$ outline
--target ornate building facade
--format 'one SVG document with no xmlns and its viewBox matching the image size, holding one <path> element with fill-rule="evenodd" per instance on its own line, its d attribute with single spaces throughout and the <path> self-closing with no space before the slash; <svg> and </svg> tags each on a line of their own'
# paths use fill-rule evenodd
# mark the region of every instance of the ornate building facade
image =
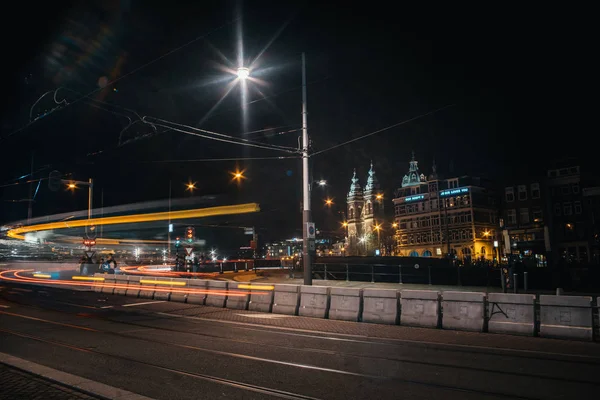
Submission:
<svg viewBox="0 0 600 400">
<path fill-rule="evenodd" d="M 480 178 L 465 176 L 442 179 L 438 176 L 434 162 L 431 175 L 427 177 L 420 172 L 413 153 L 408 172 L 403 178 L 401 187 L 396 192 L 393 200 L 396 229 L 396 254 L 400 256 L 423 257 L 443 257 L 450 256 L 467 262 L 476 259 L 494 259 L 499 237 L 498 227 L 498 213 L 494 196 L 489 183 Z"/>
<path fill-rule="evenodd" d="M 361 187 L 355 169 L 351 182 L 350 189 L 347 196 L 347 255 L 374 255 L 376 250 L 380 248 L 381 225 L 384 219 L 384 208 L 383 195 L 372 164 L 371 164 L 364 190 Z"/>
</svg>

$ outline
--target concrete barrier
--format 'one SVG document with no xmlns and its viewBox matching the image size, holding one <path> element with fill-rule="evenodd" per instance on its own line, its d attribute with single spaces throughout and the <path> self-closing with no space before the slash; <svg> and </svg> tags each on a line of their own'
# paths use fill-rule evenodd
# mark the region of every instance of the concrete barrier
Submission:
<svg viewBox="0 0 600 400">
<path fill-rule="evenodd" d="M 535 332 L 535 314 L 534 305 L 536 296 L 527 294 L 514 294 L 490 293 L 488 296 L 488 331 L 492 333 L 502 333 L 533 336 Z"/>
<path fill-rule="evenodd" d="M 94 292 L 99 293 L 101 293 L 104 286 L 104 281 L 94 281 L 93 288 Z M 104 278 L 103 274 L 95 273 L 94 276 L 96 278 Z"/>
<path fill-rule="evenodd" d="M 228 282 L 224 281 L 208 280 L 208 293 L 206 298 L 205 305 L 210 306 L 224 308 L 227 300 L 227 296 L 225 293 L 228 289 Z"/>
<path fill-rule="evenodd" d="M 446 291 L 442 293 L 442 329 L 449 329 L 480 332 L 484 332 L 485 320 L 485 300 L 486 294 L 481 292 L 464 292 Z"/>
<path fill-rule="evenodd" d="M 250 284 L 251 289 L 250 300 L 248 305 L 248 309 L 252 311 L 265 312 L 270 313 L 273 307 L 274 291 L 274 285 L 270 284 L 255 284 L 254 287 Z"/>
<path fill-rule="evenodd" d="M 172 301 L 179 301 L 186 302 L 191 304 L 204 305 L 206 300 L 207 294 L 208 281 L 199 279 L 190 279 L 186 281 L 187 283 L 187 287 L 192 291 L 187 293 L 180 293 L 176 292 L 172 293 L 171 298 Z M 193 290 L 200 291 L 194 294 Z"/>
<path fill-rule="evenodd" d="M 178 301 L 185 302 L 187 297 L 187 292 L 183 292 L 188 288 L 189 284 L 187 279 L 179 278 L 168 278 L 173 284 L 169 286 L 170 292 L 161 292 L 155 291 L 155 299 L 161 300 L 174 301 Z M 183 282 L 185 285 L 176 285 L 175 282 Z M 177 296 L 180 296 L 180 299 L 177 299 Z"/>
<path fill-rule="evenodd" d="M 566 296 L 540 295 L 540 336 L 544 337 L 555 338 L 573 339 L 590 341 L 593 339 L 592 308 L 592 297 L 588 296 Z"/>
<path fill-rule="evenodd" d="M 400 324 L 406 326 L 425 327 L 434 328 L 438 327 L 440 318 L 439 295 L 439 291 L 417 290 L 402 290 L 400 297 L 401 306 L 400 319 Z"/>
<path fill-rule="evenodd" d="M 106 294 L 113 294 L 114 292 L 114 285 L 116 282 L 113 275 L 105 275 L 103 276 L 104 280 L 102 283 L 104 283 L 104 285 L 101 290 L 101 293 Z"/>
<path fill-rule="evenodd" d="M 154 292 L 154 300 L 160 300 L 167 301 L 170 299 L 171 291 L 173 287 L 172 283 L 174 279 L 172 278 L 167 278 L 157 277 L 156 281 L 165 282 L 170 282 L 168 283 L 160 284 L 156 284 Z"/>
<path fill-rule="evenodd" d="M 300 288 L 300 300 L 299 315 L 304 316 L 320 318 L 327 318 L 329 310 L 329 293 L 330 287 L 320 286 L 308 286 L 302 285 Z"/>
<path fill-rule="evenodd" d="M 298 311 L 300 299 L 299 285 L 279 284 L 275 284 L 273 305 L 272 310 L 273 313 L 290 315 L 298 315 Z"/>
<path fill-rule="evenodd" d="M 128 278 L 128 285 L 126 290 L 125 295 L 129 297 L 138 297 L 141 287 L 140 283 L 139 282 L 141 277 L 140 276 L 136 276 L 130 275 Z"/>
<path fill-rule="evenodd" d="M 366 322 L 384 324 L 397 324 L 399 319 L 399 294 L 397 290 L 383 289 L 363 289 L 363 304 L 362 321 Z"/>
<path fill-rule="evenodd" d="M 228 287 L 228 294 L 226 302 L 226 308 L 236 309 L 247 310 L 250 298 L 250 289 L 239 289 L 238 286 L 240 285 L 247 286 L 247 283 L 233 282 L 229 282 Z"/>
<path fill-rule="evenodd" d="M 358 288 L 340 288 L 332 287 L 330 291 L 330 300 L 329 319 L 336 320 L 341 320 L 358 322 L 360 320 L 362 309 L 362 296 L 363 290 Z"/>
<path fill-rule="evenodd" d="M 157 277 L 147 276 L 142 276 L 141 278 L 140 276 L 140 281 L 144 280 L 144 283 L 140 283 L 140 291 L 138 295 L 139 298 L 153 299 L 156 285 L 151 283 L 147 283 L 150 281 L 156 281 Z"/>
<path fill-rule="evenodd" d="M 116 280 L 116 284 L 121 285 L 128 285 L 129 276 L 125 275 L 115 275 Z M 121 295 L 125 296 L 126 295 L 127 287 L 116 287 L 114 291 L 115 296 L 116 295 Z"/>
</svg>

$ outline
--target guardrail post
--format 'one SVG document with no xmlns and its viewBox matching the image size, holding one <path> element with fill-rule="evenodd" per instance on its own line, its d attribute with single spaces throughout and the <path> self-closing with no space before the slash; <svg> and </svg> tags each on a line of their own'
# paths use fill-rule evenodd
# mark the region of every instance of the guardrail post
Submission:
<svg viewBox="0 0 600 400">
<path fill-rule="evenodd" d="M 349 267 L 347 263 L 346 265 L 346 280 L 348 283 L 349 279 Z"/>
<path fill-rule="evenodd" d="M 399 268 L 399 284 L 403 284 L 402 277 L 402 266 L 400 263 Z"/>
<path fill-rule="evenodd" d="M 324 280 L 327 280 L 327 264 L 324 264 Z"/>
<path fill-rule="evenodd" d="M 524 291 L 527 292 L 528 290 L 528 272 L 524 272 Z"/>
<path fill-rule="evenodd" d="M 374 265 L 371 265 L 371 283 L 374 283 L 375 282 L 374 277 Z"/>
<path fill-rule="evenodd" d="M 433 284 L 432 283 L 431 276 L 431 267 L 429 264 L 428 269 L 428 277 L 429 285 Z"/>
<path fill-rule="evenodd" d="M 514 293 L 518 293 L 518 275 L 519 274 L 515 273 L 513 275 L 513 291 Z"/>
</svg>

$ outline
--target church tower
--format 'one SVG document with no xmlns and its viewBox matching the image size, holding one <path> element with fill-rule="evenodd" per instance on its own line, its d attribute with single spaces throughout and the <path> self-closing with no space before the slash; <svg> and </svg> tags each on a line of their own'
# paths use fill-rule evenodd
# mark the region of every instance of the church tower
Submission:
<svg viewBox="0 0 600 400">
<path fill-rule="evenodd" d="M 358 243 L 364 233 L 362 217 L 363 218 L 364 199 L 362 189 L 358 181 L 359 181 L 356 175 L 356 171 L 355 169 L 351 181 L 350 189 L 347 196 L 347 221 L 348 239 L 349 255 L 360 255 Z"/>
<path fill-rule="evenodd" d="M 375 227 L 383 222 L 384 203 L 383 194 L 373 168 L 373 163 L 371 162 L 370 168 L 364 192 L 364 233 L 375 233 Z"/>
</svg>

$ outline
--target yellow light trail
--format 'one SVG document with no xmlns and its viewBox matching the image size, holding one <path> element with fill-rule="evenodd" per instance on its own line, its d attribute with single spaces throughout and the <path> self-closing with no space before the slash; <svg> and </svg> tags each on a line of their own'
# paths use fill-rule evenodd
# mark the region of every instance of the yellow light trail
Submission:
<svg viewBox="0 0 600 400">
<path fill-rule="evenodd" d="M 41 278 L 51 278 L 51 275 L 47 274 L 33 274 L 34 277 Z"/>
<path fill-rule="evenodd" d="M 239 289 L 243 289 L 262 290 L 274 290 L 274 286 L 272 285 L 255 285 L 241 284 L 236 287 Z"/>
<path fill-rule="evenodd" d="M 140 283 L 145 284 L 159 284 L 168 285 L 181 286 L 185 286 L 186 284 L 186 282 L 178 281 L 174 281 L 146 280 L 140 280 Z"/>
<path fill-rule="evenodd" d="M 118 216 L 81 220 L 47 223 L 20 227 L 8 231 L 7 235 L 12 238 L 24 240 L 25 238 L 22 234 L 30 232 L 80 227 L 92 225 L 109 225 L 159 221 L 166 220 L 196 218 L 225 215 L 241 214 L 261 211 L 258 203 L 246 203 L 246 204 L 212 207 L 199 209 L 152 213 L 123 216 Z"/>
<path fill-rule="evenodd" d="M 72 276 L 73 281 L 74 280 L 95 281 L 103 281 L 106 279 L 102 277 L 97 277 L 79 276 Z"/>
</svg>

